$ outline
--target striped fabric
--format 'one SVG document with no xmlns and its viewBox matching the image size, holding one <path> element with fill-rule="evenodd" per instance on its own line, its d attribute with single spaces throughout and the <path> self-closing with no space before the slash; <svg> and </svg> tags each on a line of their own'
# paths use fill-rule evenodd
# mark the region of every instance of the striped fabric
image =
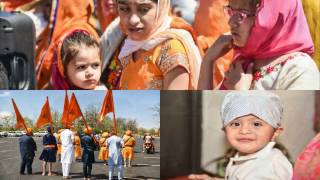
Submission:
<svg viewBox="0 0 320 180">
<path fill-rule="evenodd" d="M 254 115 L 263 120 L 275 128 L 279 127 L 282 118 L 283 110 L 283 106 L 278 96 L 269 92 L 265 91 L 233 91 L 226 95 L 222 104 L 220 113 L 223 123 L 224 127 L 232 121 L 237 118 L 243 116 L 251 114 Z"/>
</svg>

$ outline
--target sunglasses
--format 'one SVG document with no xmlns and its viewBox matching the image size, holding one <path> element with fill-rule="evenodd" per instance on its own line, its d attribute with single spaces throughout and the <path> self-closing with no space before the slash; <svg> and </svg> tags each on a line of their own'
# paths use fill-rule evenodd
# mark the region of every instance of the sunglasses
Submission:
<svg viewBox="0 0 320 180">
<path fill-rule="evenodd" d="M 233 8 L 229 5 L 225 6 L 224 7 L 224 13 L 230 18 L 234 16 L 236 18 L 237 22 L 241 24 L 242 23 L 246 20 L 244 19 L 250 18 L 248 17 L 253 17 L 257 14 L 247 12 L 243 10 L 239 10 L 231 9 Z"/>
</svg>

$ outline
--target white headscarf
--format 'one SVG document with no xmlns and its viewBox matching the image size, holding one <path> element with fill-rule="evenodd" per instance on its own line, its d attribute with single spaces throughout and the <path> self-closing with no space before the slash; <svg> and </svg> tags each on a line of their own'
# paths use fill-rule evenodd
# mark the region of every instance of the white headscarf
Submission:
<svg viewBox="0 0 320 180">
<path fill-rule="evenodd" d="M 154 31 L 149 37 L 146 37 L 146 39 L 141 41 L 137 41 L 133 40 L 128 37 L 126 38 L 123 46 L 119 54 L 118 58 L 121 59 L 139 50 L 140 49 L 146 50 L 147 51 L 154 48 L 155 47 L 159 44 L 167 40 L 169 38 L 167 37 L 156 37 L 159 33 L 163 32 L 170 28 L 170 26 L 172 19 L 169 15 L 170 7 L 170 0 L 158 0 L 156 12 Z"/>
<path fill-rule="evenodd" d="M 280 100 L 279 96 L 269 92 L 263 91 L 235 91 L 228 93 L 225 97 L 221 106 L 221 110 L 220 112 L 224 127 L 236 118 L 251 114 L 263 120 L 269 124 L 273 127 L 276 128 L 280 126 L 283 110 L 283 106 Z"/>
</svg>

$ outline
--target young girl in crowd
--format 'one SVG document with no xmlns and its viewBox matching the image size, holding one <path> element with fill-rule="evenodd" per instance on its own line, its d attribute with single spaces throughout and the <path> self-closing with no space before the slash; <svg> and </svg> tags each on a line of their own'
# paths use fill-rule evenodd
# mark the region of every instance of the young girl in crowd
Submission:
<svg viewBox="0 0 320 180">
<path fill-rule="evenodd" d="M 280 150 L 274 148 L 275 142 L 275 138 L 281 133 L 281 119 L 283 111 L 283 108 L 279 97 L 271 93 L 265 92 L 254 92 L 232 92 L 227 94 L 221 106 L 221 115 L 223 122 L 223 127 L 229 144 L 239 152 L 228 162 L 225 179 L 244 179 L 248 180 L 253 179 L 276 179 L 287 180 L 292 178 L 292 166 L 288 160 Z"/>
<path fill-rule="evenodd" d="M 101 74 L 101 60 L 99 54 L 99 46 L 97 40 L 85 30 L 74 30 L 67 34 L 63 37 L 58 46 L 57 51 L 57 61 L 53 63 L 50 85 L 47 89 L 83 89 L 88 90 L 97 89 L 101 89 L 104 87 L 99 86 L 99 81 Z"/>
<path fill-rule="evenodd" d="M 300 0 L 289 0 L 285 5 L 276 0 L 229 0 L 229 5 L 225 6 L 225 13 L 230 16 L 229 23 L 231 30 L 231 34 L 222 35 L 207 52 L 202 63 L 199 84 L 199 89 L 212 89 L 212 65 L 216 59 L 222 56 L 232 48 L 234 49 L 234 62 L 226 73 L 224 81 L 220 85 L 220 89 L 257 89 L 261 90 L 280 89 L 319 89 L 319 71 L 313 60 L 310 56 L 314 50 L 307 23 Z"/>
<path fill-rule="evenodd" d="M 170 0 L 148 0 L 144 1 L 134 0 L 118 0 L 117 4 L 120 20 L 120 28 L 117 20 L 110 24 L 101 39 L 101 46 L 102 56 L 104 60 L 102 82 L 107 84 L 107 87 L 113 89 L 196 89 L 201 59 L 199 51 L 195 44 L 192 34 L 192 27 L 187 25 L 184 21 L 179 18 L 174 18 L 169 16 Z M 115 35 L 125 34 L 124 40 Z"/>
</svg>

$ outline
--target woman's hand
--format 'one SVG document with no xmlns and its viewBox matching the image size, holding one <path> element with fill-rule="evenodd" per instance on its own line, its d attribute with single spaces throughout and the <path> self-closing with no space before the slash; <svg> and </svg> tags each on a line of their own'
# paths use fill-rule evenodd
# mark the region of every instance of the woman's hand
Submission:
<svg viewBox="0 0 320 180">
<path fill-rule="evenodd" d="M 216 60 L 217 59 L 223 56 L 231 50 L 233 45 L 232 36 L 230 33 L 226 33 L 221 35 L 220 35 L 218 39 L 209 47 L 204 57 L 204 59 Z"/>
<path fill-rule="evenodd" d="M 242 66 L 242 62 L 241 60 L 237 60 L 233 63 L 232 63 L 228 71 L 227 71 L 225 75 L 225 79 L 223 83 L 226 88 L 230 90 L 248 90 L 250 89 L 253 78 L 252 72 L 253 68 L 253 63 L 250 63 L 248 67 L 247 72 L 245 73 Z"/>
<path fill-rule="evenodd" d="M 223 56 L 232 49 L 232 36 L 228 33 L 229 34 L 224 34 L 220 36 L 208 50 L 207 50 L 205 55 L 201 64 L 200 75 L 198 83 L 198 89 L 203 90 L 213 89 L 212 81 L 213 77 L 213 65 L 215 61 L 219 58 Z"/>
</svg>

